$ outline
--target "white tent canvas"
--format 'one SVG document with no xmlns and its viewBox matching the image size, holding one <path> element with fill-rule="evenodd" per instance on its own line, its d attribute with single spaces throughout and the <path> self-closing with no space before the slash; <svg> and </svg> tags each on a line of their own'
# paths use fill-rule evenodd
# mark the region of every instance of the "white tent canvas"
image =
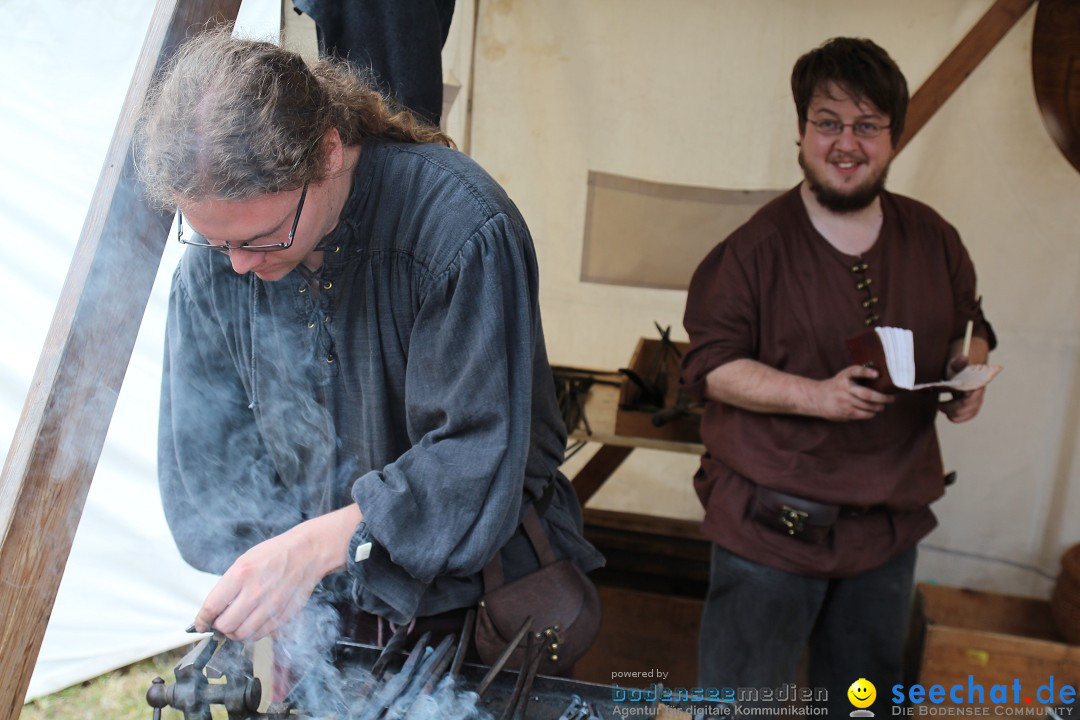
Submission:
<svg viewBox="0 0 1080 720">
<path fill-rule="evenodd" d="M 479 1 L 473 52 L 473 2 L 460 0 L 446 51 L 447 72 L 464 83 L 451 114 L 461 129 L 452 134 L 509 190 L 533 230 L 541 263 L 541 301 L 552 362 L 613 369 L 625 364 L 640 335 L 651 335 L 654 321 L 681 331 L 684 291 L 590 283 L 580 277 L 590 171 L 654 182 L 733 190 L 783 189 L 797 183 L 795 118 L 786 82 L 796 56 L 834 35 L 870 36 L 890 51 L 916 89 L 987 10 L 993 0 L 914 0 L 910 3 L 779 0 L 549 0 L 524 3 Z M 893 165 L 890 188 L 929 203 L 957 226 L 979 269 L 981 292 L 1002 344 L 993 361 L 1005 365 L 978 420 L 967 426 L 941 425 L 945 466 L 959 470 L 960 482 L 935 508 L 943 524 L 923 543 L 918 578 L 999 591 L 1046 596 L 1062 549 L 1080 539 L 1071 518 L 1077 515 L 1080 331 L 1076 312 L 1080 261 L 1080 176 L 1058 152 L 1045 131 L 1029 82 L 1033 7 L 946 103 Z M 4 6 L 0 127 L 4 143 L 0 190 L 0 272 L 10 303 L 0 322 L 0 437 L 11 438 L 145 31 L 153 3 L 9 0 Z M 166 252 L 40 654 L 29 696 L 40 695 L 178 644 L 213 578 L 187 568 L 173 548 L 157 498 L 154 452 L 162 327 L 167 281 L 180 249 L 172 242 Z M 591 502 L 595 507 L 694 518 L 702 514 L 690 486 L 695 458 L 638 449 Z M 245 11 L 277 23 L 278 0 L 248 0 Z M 570 474 L 590 456 L 582 451 L 567 469 Z M 463 108 L 472 103 L 471 125 L 463 124 Z"/>
<path fill-rule="evenodd" d="M 0 281 L 8 291 L 8 308 L 0 322 L 0 438 L 12 437 L 150 20 L 153 2 L 125 3 L 15 0 L 5 4 L 4 42 L 0 42 L 0 61 L 7 70 L 0 84 L 0 137 L 4 138 L 3 169 L 0 173 Z M 190 568 L 180 557 L 166 527 L 156 483 L 157 405 L 168 283 L 181 249 L 173 242 L 167 247 L 69 558 L 26 698 L 31 699 L 190 641 L 185 630 L 215 578 Z M 280 9 L 276 1 L 247 2 L 241 20 L 254 35 L 275 31 Z"/>
</svg>

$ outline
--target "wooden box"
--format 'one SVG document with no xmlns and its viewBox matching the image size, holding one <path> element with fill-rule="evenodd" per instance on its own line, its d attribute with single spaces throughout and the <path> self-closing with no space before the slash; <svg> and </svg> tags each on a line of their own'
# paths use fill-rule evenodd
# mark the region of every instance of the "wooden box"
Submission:
<svg viewBox="0 0 1080 720">
<path fill-rule="evenodd" d="M 947 689 L 961 684 L 966 705 L 969 682 L 983 686 L 985 704 L 995 704 L 989 694 L 994 685 L 1008 686 L 1006 705 L 1034 706 L 1050 704 L 1059 705 L 1062 686 L 1080 687 L 1080 647 L 1064 642 L 1053 623 L 1049 602 L 1038 599 L 920 583 L 917 589 L 915 616 L 921 647 L 918 681 L 925 689 L 938 684 Z M 1037 697 L 1040 687 L 1048 685 L 1052 677 L 1054 697 L 1051 703 L 1047 703 L 1048 696 Z M 1017 680 L 1020 688 L 1018 696 L 1012 691 Z"/>
<path fill-rule="evenodd" d="M 615 428 L 616 435 L 652 438 L 680 442 L 701 443 L 700 427 L 701 405 L 690 405 L 685 413 L 657 425 L 653 418 L 658 412 L 671 410 L 681 403 L 686 407 L 687 399 L 679 390 L 681 355 L 688 351 L 690 343 L 671 341 L 665 351 L 664 343 L 658 339 L 640 338 L 627 369 L 655 388 L 662 398 L 650 398 L 646 392 L 623 371 Z"/>
</svg>

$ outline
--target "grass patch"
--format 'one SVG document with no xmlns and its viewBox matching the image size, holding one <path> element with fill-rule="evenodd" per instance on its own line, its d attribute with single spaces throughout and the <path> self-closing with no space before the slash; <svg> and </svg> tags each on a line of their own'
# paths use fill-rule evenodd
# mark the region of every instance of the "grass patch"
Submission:
<svg viewBox="0 0 1080 720">
<path fill-rule="evenodd" d="M 183 648 L 158 655 L 87 681 L 54 694 L 41 697 L 25 705 L 20 715 L 20 720 L 150 720 L 153 709 L 146 702 L 145 695 L 154 677 L 159 676 L 171 684 L 174 680 L 173 669 L 188 648 Z M 162 720 L 183 720 L 183 712 L 167 708 L 162 711 Z M 214 720 L 225 720 L 228 714 L 218 706 L 213 711 Z"/>
</svg>

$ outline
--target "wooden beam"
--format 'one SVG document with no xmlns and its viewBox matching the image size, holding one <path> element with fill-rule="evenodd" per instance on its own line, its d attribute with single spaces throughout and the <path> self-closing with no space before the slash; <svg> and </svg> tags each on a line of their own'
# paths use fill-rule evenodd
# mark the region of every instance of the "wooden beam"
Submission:
<svg viewBox="0 0 1080 720">
<path fill-rule="evenodd" d="M 90 206 L 0 480 L 0 680 L 0 719 L 18 718 L 57 591 L 161 257 L 172 215 L 156 212 L 144 201 L 133 171 L 131 144 L 135 120 L 153 75 L 183 39 L 204 27 L 209 19 L 233 22 L 239 8 L 240 0 L 159 0 Z"/>
<path fill-rule="evenodd" d="M 909 105 L 904 133 L 897 148 L 897 154 L 901 151 L 1033 4 L 1036 0 L 997 0 L 914 94 Z"/>
<path fill-rule="evenodd" d="M 604 444 L 574 477 L 572 483 L 580 505 L 584 507 L 592 496 L 598 491 L 612 473 L 617 469 L 633 450 L 633 446 L 619 446 Z"/>
</svg>

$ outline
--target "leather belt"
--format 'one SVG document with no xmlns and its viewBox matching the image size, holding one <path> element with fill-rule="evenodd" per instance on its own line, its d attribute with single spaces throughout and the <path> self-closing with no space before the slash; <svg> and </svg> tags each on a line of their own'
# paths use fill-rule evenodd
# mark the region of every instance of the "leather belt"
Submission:
<svg viewBox="0 0 1080 720">
<path fill-rule="evenodd" d="M 884 505 L 860 506 L 847 506 L 821 502 L 782 492 L 757 484 L 751 510 L 751 517 L 769 529 L 812 543 L 823 543 L 839 517 L 860 517 L 885 510 Z"/>
</svg>

